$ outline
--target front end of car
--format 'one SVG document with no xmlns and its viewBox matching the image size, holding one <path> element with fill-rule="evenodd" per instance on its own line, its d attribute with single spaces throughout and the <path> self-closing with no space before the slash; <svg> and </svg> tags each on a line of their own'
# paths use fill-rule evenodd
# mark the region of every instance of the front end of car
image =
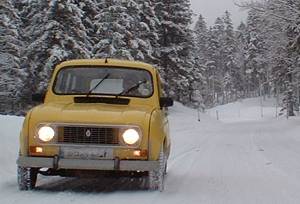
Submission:
<svg viewBox="0 0 300 204">
<path fill-rule="evenodd" d="M 151 111 L 147 112 L 139 111 L 137 107 L 133 111 L 129 111 L 127 106 L 126 111 L 120 111 L 118 121 L 107 114 L 108 109 L 104 110 L 94 110 L 93 114 L 87 110 L 82 112 L 82 106 L 77 110 L 81 112 L 76 115 L 74 107 L 69 110 L 65 110 L 60 114 L 64 114 L 64 120 L 60 120 L 58 115 L 60 111 L 54 111 L 53 106 L 51 115 L 48 104 L 47 107 L 40 107 L 32 111 L 27 134 L 22 135 L 22 138 L 27 137 L 27 144 L 23 144 L 21 148 L 23 153 L 17 161 L 20 166 L 28 167 L 60 169 L 77 169 L 106 170 L 147 171 L 157 167 L 156 161 L 149 162 L 149 149 L 148 144 L 149 134 L 149 123 L 151 115 Z M 111 115 L 117 115 L 116 111 L 111 110 Z M 49 119 L 46 121 L 42 120 L 46 114 Z M 27 131 L 23 130 L 24 134 Z"/>
<path fill-rule="evenodd" d="M 159 103 L 158 88 L 153 82 L 157 81 L 156 74 L 153 68 L 139 68 L 140 64 L 132 68 L 133 63 L 126 66 L 131 68 L 124 71 L 120 64 L 125 65 L 117 61 L 108 65 L 106 62 L 92 61 L 82 61 L 78 64 L 75 62 L 59 65 L 55 71 L 43 104 L 36 107 L 29 111 L 25 119 L 20 137 L 20 153 L 17 160 L 19 188 L 23 190 L 29 190 L 35 187 L 37 173 L 51 175 L 72 176 L 76 173 L 90 171 L 97 172 L 111 172 L 115 174 L 127 172 L 137 172 L 147 173 L 154 187 L 152 189 L 158 189 L 157 178 L 161 173 L 157 171 L 166 168 L 166 160 L 169 153 L 166 147 L 170 144 L 166 141 L 167 131 Z M 122 84 L 129 78 L 121 77 L 127 73 L 133 75 L 138 73 L 135 77 L 144 76 L 140 80 L 124 87 Z M 143 85 L 140 95 L 135 91 Z M 82 70 L 89 74 L 83 77 Z M 162 156 L 162 151 L 168 152 Z M 89 86 L 84 85 L 89 81 Z"/>
</svg>

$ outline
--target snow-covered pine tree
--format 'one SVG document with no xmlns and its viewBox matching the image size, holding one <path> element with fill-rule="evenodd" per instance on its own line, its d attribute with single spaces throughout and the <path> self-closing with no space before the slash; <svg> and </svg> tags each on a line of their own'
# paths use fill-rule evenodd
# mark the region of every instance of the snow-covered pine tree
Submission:
<svg viewBox="0 0 300 204">
<path fill-rule="evenodd" d="M 300 49 L 300 2 L 295 0 L 285 2 L 286 11 L 285 13 L 293 14 L 293 21 L 289 21 L 286 31 L 289 43 L 288 50 L 288 55 L 291 60 L 292 64 L 289 68 L 287 72 L 287 87 L 286 94 L 287 108 L 287 114 L 293 117 L 295 109 L 299 114 L 300 104 L 300 63 L 299 59 Z"/>
<path fill-rule="evenodd" d="M 223 18 L 224 24 L 223 48 L 224 64 L 224 77 L 223 81 L 224 85 L 224 97 L 225 103 L 232 102 L 230 101 L 235 101 L 237 98 L 237 92 L 241 78 L 239 71 L 239 67 L 237 65 L 237 46 L 233 25 L 231 18 L 231 15 L 227 10 Z"/>
<path fill-rule="evenodd" d="M 284 106 L 287 111 L 287 115 L 291 116 L 295 114 L 293 110 L 295 103 L 295 92 L 299 99 L 300 97 L 300 93 L 296 91 L 300 87 L 296 85 L 299 84 L 299 62 L 299 54 L 297 51 L 297 41 L 299 35 L 297 33 L 297 20 L 300 14 L 300 8 L 299 1 L 295 0 L 286 1 L 276 0 L 261 2 L 252 2 L 244 5 L 250 9 L 249 15 L 255 11 L 260 18 L 260 20 L 264 21 L 263 27 L 265 30 L 265 34 L 264 38 L 267 39 L 267 56 L 268 62 L 271 66 L 271 79 L 273 83 L 273 90 L 283 93 L 284 97 Z M 256 25 L 262 25 L 260 22 Z M 294 34 L 293 30 L 296 31 Z"/>
<path fill-rule="evenodd" d="M 82 15 L 81 19 L 86 31 L 87 39 L 89 43 L 87 46 L 87 50 L 88 48 L 91 56 L 92 58 L 93 56 L 93 52 L 94 44 L 96 44 L 99 40 L 99 36 L 97 36 L 97 32 L 96 27 L 94 23 L 95 17 L 97 14 L 101 12 L 101 4 L 102 0 L 79 0 L 81 1 L 77 1 L 77 4 L 82 11 Z"/>
<path fill-rule="evenodd" d="M 209 77 L 207 73 L 206 72 L 208 68 L 207 69 L 208 61 L 208 54 L 207 50 L 208 44 L 208 30 L 207 25 L 203 16 L 200 14 L 194 28 L 195 42 L 195 53 L 194 51 L 195 59 L 195 71 L 197 74 L 196 78 L 199 85 L 195 88 L 200 92 L 202 100 L 201 102 L 209 106 L 209 100 L 210 92 L 208 84 L 209 84 Z"/>
<path fill-rule="evenodd" d="M 205 102 L 207 104 L 210 106 L 214 105 L 216 101 L 216 95 L 217 79 L 216 75 L 218 71 L 217 70 L 217 61 L 219 56 L 218 53 L 219 46 L 219 42 L 214 34 L 212 27 L 210 27 L 208 32 L 207 49 L 207 60 L 205 73 L 207 84 L 207 89 L 208 89 Z"/>
<path fill-rule="evenodd" d="M 251 92 L 253 93 L 256 92 L 259 94 L 263 83 L 265 80 L 265 61 L 264 56 L 265 50 L 264 39 L 262 35 L 262 27 L 263 23 L 259 14 L 253 9 L 249 11 L 247 21 L 247 35 L 246 40 L 247 38 L 246 53 L 246 76 L 248 84 L 247 87 L 248 97 Z"/>
<path fill-rule="evenodd" d="M 99 40 L 97 44 L 94 47 L 94 53 L 96 57 L 101 58 L 111 57 L 112 58 L 119 58 L 132 59 L 132 57 L 126 48 L 129 37 L 133 35 L 128 31 L 130 26 L 128 21 L 129 15 L 125 12 L 127 11 L 120 0 L 103 0 L 101 3 L 101 12 L 95 16 L 95 23 Z"/>
<path fill-rule="evenodd" d="M 94 53 L 95 57 L 100 58 L 105 58 L 107 57 L 125 59 L 133 59 L 133 57 L 127 48 L 128 48 L 128 43 L 130 39 L 133 35 L 130 30 L 131 24 L 132 19 L 128 13 L 127 15 L 127 9 L 124 5 L 121 0 L 103 0 L 100 5 L 101 5 L 101 12 L 95 16 L 95 23 L 99 40 L 94 47 Z"/>
<path fill-rule="evenodd" d="M 246 97 L 247 83 L 245 78 L 246 72 L 246 61 L 245 57 L 246 51 L 246 26 L 244 22 L 241 22 L 237 29 L 235 33 L 235 38 L 237 42 L 237 48 L 236 46 L 237 51 L 236 56 L 237 62 L 237 66 L 239 71 L 238 76 L 240 76 L 240 80 L 241 81 L 237 82 L 236 86 L 239 93 L 239 97 L 244 98 L 242 97 Z"/>
<path fill-rule="evenodd" d="M 207 70 L 209 78 L 209 83 L 212 95 L 211 100 L 211 104 L 213 105 L 223 103 L 224 99 L 224 86 L 223 82 L 224 74 L 224 45 L 224 36 L 225 30 L 224 21 L 220 18 L 218 17 L 215 22 L 215 24 L 211 27 L 209 31 L 208 46 L 207 51 L 208 49 L 208 70 Z"/>
<path fill-rule="evenodd" d="M 95 23 L 99 40 L 94 47 L 94 52 L 96 57 L 109 57 L 134 60 L 139 60 L 151 63 L 156 61 L 158 55 L 156 47 L 158 47 L 157 40 L 158 42 L 157 27 L 159 26 L 159 22 L 155 15 L 152 3 L 151 1 L 131 0 L 124 1 L 120 0 L 104 0 L 100 5 L 102 6 L 101 11 L 95 18 Z"/>
<path fill-rule="evenodd" d="M 237 64 L 238 51 L 237 46 L 237 42 L 233 25 L 230 14 L 227 10 L 222 18 L 218 17 L 216 20 L 214 25 L 209 29 L 206 48 L 206 60 L 207 58 L 206 67 L 206 74 L 208 91 L 207 98 L 208 103 L 211 105 L 228 103 L 228 102 L 236 100 L 238 96 L 238 92 L 240 85 L 241 77 L 240 68 Z"/>
<path fill-rule="evenodd" d="M 265 77 L 268 82 L 267 87 L 264 83 L 264 92 L 270 92 L 271 89 L 276 94 L 283 92 L 284 110 L 289 106 L 294 103 L 293 87 L 292 82 L 291 75 L 296 65 L 295 60 L 296 58 L 292 55 L 294 54 L 289 52 L 289 41 L 286 30 L 288 28 L 281 22 L 277 20 L 275 21 L 271 19 L 266 18 L 261 14 L 263 25 L 261 25 L 265 43 L 267 48 L 263 57 L 267 64 L 265 72 Z M 269 85 L 272 85 L 273 88 L 268 90 Z M 290 116 L 294 114 L 292 110 L 290 114 Z M 293 107 L 290 107 L 289 110 L 293 109 Z"/>
<path fill-rule="evenodd" d="M 90 46 L 85 27 L 83 24 L 82 19 L 83 11 L 78 6 L 74 0 L 51 0 L 48 2 L 42 2 L 35 0 L 28 0 L 27 6 L 32 10 L 28 15 L 27 19 L 31 19 L 32 24 L 27 24 L 25 31 L 26 38 L 30 40 L 29 45 L 24 53 L 27 59 L 28 65 L 30 68 L 31 82 L 30 91 L 33 92 L 45 90 L 55 64 L 67 59 L 90 58 L 89 48 Z"/>
<path fill-rule="evenodd" d="M 194 60 L 191 60 L 193 43 L 192 31 L 190 28 L 192 17 L 192 12 L 190 8 L 190 2 L 187 0 L 171 0 L 167 1 L 161 0 L 155 0 L 155 8 L 156 14 L 161 23 L 159 31 L 159 42 L 161 50 L 159 67 L 161 67 L 161 73 L 164 80 L 165 89 L 167 95 L 172 96 L 176 100 L 184 102 L 188 102 L 190 94 L 194 91 L 191 85 L 191 81 L 193 80 L 193 72 Z"/>
<path fill-rule="evenodd" d="M 150 40 L 156 40 L 152 32 L 155 27 L 155 22 L 153 21 L 157 21 L 154 15 L 154 9 L 150 1 L 126 0 L 128 1 L 123 2 L 124 6 L 127 8 L 127 12 L 130 16 L 130 30 L 132 34 L 129 39 L 128 44 L 128 49 L 131 54 L 135 60 L 139 60 L 147 62 L 152 62 L 155 58 L 151 55 L 154 51 L 153 47 Z M 155 41 L 152 41 L 154 45 L 155 45 Z"/>
<path fill-rule="evenodd" d="M 11 0 L 3 0 L 0 4 L 0 101 L 1 105 L 0 112 L 5 113 L 17 113 L 20 109 L 20 99 L 22 87 L 22 82 L 26 76 L 26 74 L 20 66 L 20 52 L 23 48 L 22 42 L 20 38 L 20 21 L 18 13 L 13 4 Z"/>
<path fill-rule="evenodd" d="M 32 66 L 34 62 L 28 54 L 29 49 L 28 48 L 31 43 L 35 41 L 36 37 L 35 34 L 39 32 L 39 29 L 43 26 L 43 22 L 42 22 L 45 11 L 48 4 L 44 0 L 43 2 L 36 0 L 29 1 L 29 0 L 20 1 L 14 0 L 14 4 L 17 9 L 20 16 L 21 22 L 20 27 L 22 31 L 21 33 L 21 37 L 23 44 L 23 48 L 21 51 L 20 66 L 26 71 L 27 77 L 23 80 L 22 85 L 23 85 L 21 94 L 22 106 L 23 110 L 27 110 L 31 103 L 31 94 L 37 90 L 37 84 L 34 83 L 40 83 L 41 79 L 38 79 L 37 75 L 40 70 L 35 71 Z"/>
<path fill-rule="evenodd" d="M 136 0 L 139 6 L 139 26 L 138 24 L 139 29 L 136 34 L 141 41 L 139 50 L 140 49 L 144 56 L 144 60 L 143 61 L 154 64 L 158 64 L 159 63 L 158 59 L 159 59 L 160 49 L 158 41 L 159 40 L 158 31 L 160 24 L 159 20 L 156 15 L 155 13 L 153 0 Z"/>
</svg>

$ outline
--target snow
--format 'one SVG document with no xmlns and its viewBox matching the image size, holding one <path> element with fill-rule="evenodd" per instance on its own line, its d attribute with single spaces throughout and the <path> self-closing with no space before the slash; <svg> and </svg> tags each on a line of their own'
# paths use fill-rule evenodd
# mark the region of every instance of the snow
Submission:
<svg viewBox="0 0 300 204">
<path fill-rule="evenodd" d="M 75 203 L 125 203 L 164 203 L 168 204 L 195 203 L 227 203 L 231 204 L 250 203 L 300 203 L 300 186 L 299 182 L 300 176 L 300 117 L 290 118 L 280 117 L 276 118 L 275 101 L 268 99 L 263 102 L 264 117 L 261 117 L 260 99 L 256 98 L 225 105 L 212 109 L 201 115 L 201 122 L 197 121 L 197 111 L 185 107 L 177 102 L 170 110 L 169 116 L 172 139 L 172 152 L 169 160 L 165 191 L 163 193 L 157 192 L 149 192 L 142 189 L 135 188 L 130 179 L 111 180 L 105 179 L 80 179 L 53 177 L 39 177 L 37 190 L 29 192 L 21 192 L 17 189 L 15 160 L 17 156 L 19 131 L 21 127 L 23 118 L 7 116 L 0 116 L 1 143 L 0 148 L 0 199 L 1 203 Z M 215 110 L 219 110 L 219 120 L 215 120 Z"/>
<path fill-rule="evenodd" d="M 265 120 L 273 118 L 277 116 L 280 110 L 278 106 L 277 111 L 276 110 L 276 100 L 268 98 L 252 98 L 254 99 L 241 100 L 237 102 L 233 103 L 231 103 L 221 106 L 208 110 L 208 114 L 212 117 L 217 118 L 223 122 L 228 123 L 235 123 L 249 121 Z"/>
</svg>

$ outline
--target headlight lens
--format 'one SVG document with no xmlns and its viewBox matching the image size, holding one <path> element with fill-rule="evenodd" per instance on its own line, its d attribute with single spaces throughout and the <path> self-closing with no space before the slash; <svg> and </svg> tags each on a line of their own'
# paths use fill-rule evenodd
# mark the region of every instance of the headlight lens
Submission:
<svg viewBox="0 0 300 204">
<path fill-rule="evenodd" d="M 138 132 L 134 129 L 127 129 L 122 135 L 124 142 L 129 145 L 133 145 L 137 143 L 139 141 L 140 137 Z"/>
<path fill-rule="evenodd" d="M 38 131 L 38 135 L 39 139 L 43 141 L 43 142 L 47 142 L 51 141 L 54 137 L 55 136 L 55 132 L 54 129 L 48 126 L 45 126 L 41 127 Z"/>
</svg>

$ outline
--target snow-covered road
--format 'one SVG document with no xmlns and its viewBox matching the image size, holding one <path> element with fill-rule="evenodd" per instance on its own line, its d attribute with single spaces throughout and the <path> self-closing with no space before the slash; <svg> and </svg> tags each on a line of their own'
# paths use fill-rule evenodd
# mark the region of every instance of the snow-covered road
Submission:
<svg viewBox="0 0 300 204">
<path fill-rule="evenodd" d="M 174 204 L 189 203 L 238 203 L 300 203 L 300 118 L 283 118 L 275 119 L 274 114 L 275 110 L 271 106 L 265 107 L 264 119 L 260 115 L 260 109 L 256 104 L 255 100 L 248 100 L 241 103 L 230 104 L 218 108 L 220 121 L 214 119 L 215 108 L 208 113 L 201 115 L 201 122 L 197 122 L 197 112 L 177 104 L 170 112 L 170 117 L 172 140 L 172 154 L 169 160 L 169 165 L 165 191 L 163 193 L 146 191 L 135 187 L 140 181 L 133 182 L 129 179 L 114 180 L 108 179 L 83 179 L 38 177 L 38 189 L 30 192 L 21 192 L 17 189 L 15 160 L 17 150 L 18 134 L 23 118 L 0 116 L 0 130 L 1 134 L 0 149 L 0 203 L 59 203 L 120 203 L 124 204 L 129 203 L 170 203 Z"/>
</svg>

